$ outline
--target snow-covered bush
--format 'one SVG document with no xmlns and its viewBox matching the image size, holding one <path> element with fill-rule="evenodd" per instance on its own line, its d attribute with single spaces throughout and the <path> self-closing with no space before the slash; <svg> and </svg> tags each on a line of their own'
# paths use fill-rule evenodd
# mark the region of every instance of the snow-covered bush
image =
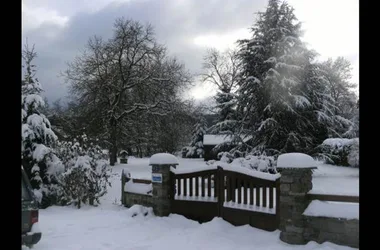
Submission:
<svg viewBox="0 0 380 250">
<path fill-rule="evenodd" d="M 208 165 L 228 164 L 234 167 L 242 167 L 257 171 L 265 172 L 274 174 L 277 173 L 275 166 L 276 162 L 273 156 L 268 156 L 264 154 L 258 155 L 252 154 L 248 154 L 244 157 L 240 157 L 234 158 L 234 155 L 228 152 L 222 152 L 218 154 L 219 161 L 211 160 L 205 163 Z"/>
<path fill-rule="evenodd" d="M 231 153 L 227 152 L 219 152 L 217 156 L 218 159 L 222 162 L 231 163 L 233 161 L 234 157 Z"/>
<path fill-rule="evenodd" d="M 318 152 L 317 157 L 323 160 L 327 163 L 336 165 L 343 166 L 359 167 L 359 139 L 357 138 L 350 139 L 344 138 L 329 138 L 324 141 L 321 145 L 317 147 Z"/>
<path fill-rule="evenodd" d="M 111 186 L 109 179 L 110 175 L 110 171 L 107 160 L 107 156 L 105 155 L 100 147 L 91 143 L 88 145 L 82 135 L 81 142 L 77 141 L 71 142 L 58 142 L 57 153 L 61 159 L 65 169 L 65 171 L 58 179 L 59 196 L 58 201 L 61 205 L 66 205 L 73 204 L 80 208 L 82 204 L 96 205 L 100 203 L 99 198 L 106 194 L 107 186 Z"/>
</svg>

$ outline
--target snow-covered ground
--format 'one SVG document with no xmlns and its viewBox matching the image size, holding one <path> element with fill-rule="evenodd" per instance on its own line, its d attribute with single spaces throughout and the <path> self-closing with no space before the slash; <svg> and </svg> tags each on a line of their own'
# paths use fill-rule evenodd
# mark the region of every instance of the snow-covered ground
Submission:
<svg viewBox="0 0 380 250">
<path fill-rule="evenodd" d="M 339 246 L 328 242 L 321 244 L 310 242 L 306 245 L 302 246 L 287 245 L 279 240 L 279 231 L 268 232 L 247 226 L 235 227 L 219 218 L 216 218 L 210 222 L 202 224 L 189 220 L 182 216 L 173 214 L 168 217 L 157 217 L 153 215 L 151 210 L 140 206 L 135 206 L 129 209 L 120 206 L 120 176 L 122 169 L 128 169 L 131 173 L 133 178 L 142 178 L 151 179 L 151 170 L 148 164 L 150 159 L 138 159 L 130 158 L 128 164 L 123 164 L 113 167 L 112 186 L 107 194 L 101 200 L 102 204 L 97 207 L 83 207 L 79 210 L 72 207 L 52 207 L 40 210 L 39 225 L 43 235 L 41 241 L 34 246 L 35 250 L 140 250 L 150 249 L 185 250 L 203 249 L 207 250 L 216 249 L 220 250 L 241 249 L 266 249 L 270 250 L 283 249 L 294 249 L 305 250 L 310 249 L 337 250 L 352 249 L 344 246 Z M 203 159 L 179 159 L 180 164 L 177 168 L 187 168 L 198 167 L 204 164 Z M 318 172 L 322 177 L 325 172 L 321 167 Z"/>
<path fill-rule="evenodd" d="M 318 169 L 314 170 L 312 182 L 313 182 L 313 189 L 308 193 L 319 194 L 347 195 L 352 196 L 359 196 L 359 168 L 341 167 L 325 164 L 320 163 L 317 165 Z"/>
</svg>

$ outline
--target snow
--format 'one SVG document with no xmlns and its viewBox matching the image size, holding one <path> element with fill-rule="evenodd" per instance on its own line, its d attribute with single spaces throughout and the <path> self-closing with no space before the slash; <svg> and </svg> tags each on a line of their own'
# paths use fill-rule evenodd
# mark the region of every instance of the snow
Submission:
<svg viewBox="0 0 380 250">
<path fill-rule="evenodd" d="M 217 135 L 205 134 L 203 138 L 203 145 L 216 145 L 227 142 L 231 142 L 233 138 L 231 135 L 225 135 L 219 134 Z M 252 138 L 251 136 L 242 136 L 244 142 L 245 142 Z"/>
<path fill-rule="evenodd" d="M 228 171 L 232 171 L 248 175 L 250 176 L 273 181 L 277 180 L 282 175 L 278 174 L 271 174 L 249 169 L 244 167 L 227 164 L 223 162 L 219 161 L 218 161 L 213 164 L 212 165 L 189 168 L 176 168 L 178 169 L 171 168 L 171 171 L 176 174 L 184 174 L 196 172 L 200 171 L 213 170 L 217 169 L 218 166 L 222 167 L 224 170 Z"/>
<path fill-rule="evenodd" d="M 51 151 L 51 149 L 42 144 L 37 144 L 35 149 L 33 153 L 33 158 L 38 161 L 38 162 L 43 160 L 46 154 L 49 154 Z"/>
<path fill-rule="evenodd" d="M 149 165 L 169 164 L 178 164 L 178 160 L 174 155 L 167 153 L 160 153 L 152 155 L 149 161 Z"/>
<path fill-rule="evenodd" d="M 36 109 L 39 107 L 44 107 L 45 105 L 45 103 L 43 99 L 40 95 L 36 94 L 30 94 L 25 97 L 24 105 L 27 107 L 31 105 L 33 105 L 33 108 Z"/>
<path fill-rule="evenodd" d="M 204 135 L 203 140 L 203 145 L 217 145 L 226 142 L 230 142 L 232 139 L 230 135 Z"/>
<path fill-rule="evenodd" d="M 172 172 L 176 174 L 184 174 L 196 172 L 200 171 L 213 170 L 217 169 L 217 166 L 215 165 L 211 165 L 209 166 L 200 166 L 192 168 L 172 168 L 171 166 L 171 172 Z"/>
<path fill-rule="evenodd" d="M 272 174 L 254 170 L 251 170 L 247 168 L 242 167 L 238 167 L 232 166 L 225 164 L 222 168 L 227 171 L 231 171 L 240 173 L 254 177 L 262 179 L 274 181 L 281 177 L 281 175 L 277 173 L 278 174 Z"/>
<path fill-rule="evenodd" d="M 41 202 L 42 201 L 42 197 L 43 195 L 41 191 L 41 190 L 34 189 L 33 192 L 34 195 L 38 202 Z"/>
<path fill-rule="evenodd" d="M 316 163 L 314 159 L 310 156 L 302 153 L 286 153 L 288 154 L 283 154 L 278 157 L 277 164 L 277 168 L 306 168 L 315 167 Z"/>
<path fill-rule="evenodd" d="M 124 187 L 124 191 L 127 192 L 141 194 L 145 194 L 145 195 L 149 194 L 151 195 L 152 188 L 152 184 L 137 183 L 133 183 L 131 179 L 130 181 L 126 182 Z"/>
<path fill-rule="evenodd" d="M 38 165 L 36 164 L 32 167 L 31 172 L 32 173 L 41 171 L 40 170 L 40 169 Z"/>
<path fill-rule="evenodd" d="M 125 150 L 121 150 L 119 153 L 119 155 L 128 156 L 128 152 Z"/>
<path fill-rule="evenodd" d="M 329 138 L 325 140 L 324 140 L 322 144 L 325 145 L 336 148 L 341 148 L 350 144 L 351 143 L 351 139 L 343 138 Z"/>
<path fill-rule="evenodd" d="M 43 232 L 41 230 L 38 222 L 37 222 L 33 224 L 31 230 L 32 233 L 36 233 Z"/>
<path fill-rule="evenodd" d="M 136 205 L 128 209 L 120 205 L 120 196 L 121 184 L 120 177 L 122 169 L 128 169 L 134 178 L 151 178 L 151 166 L 149 166 L 149 158 L 137 159 L 132 157 L 128 164 L 119 164 L 114 166 L 111 178 L 112 185 L 105 196 L 101 197 L 101 204 L 97 207 L 83 206 L 80 210 L 73 207 L 61 207 L 55 206 L 39 210 L 39 224 L 42 234 L 41 241 L 34 246 L 33 250 L 123 250 L 127 249 L 142 250 L 158 250 L 162 249 L 173 250 L 213 249 L 224 250 L 236 249 L 247 250 L 254 248 L 258 250 L 264 249 L 279 250 L 348 250 L 353 248 L 338 245 L 328 242 L 321 244 L 310 242 L 305 245 L 296 246 L 283 243 L 279 238 L 280 231 L 268 232 L 249 226 L 234 226 L 220 218 L 215 218 L 209 222 L 201 224 L 195 221 L 189 220 L 182 216 L 173 214 L 167 217 L 158 217 L 154 216 L 152 209 Z M 203 165 L 207 166 L 202 159 L 185 159 L 179 158 L 180 165 L 176 169 L 198 167 Z M 29 250 L 24 245 L 22 250 Z"/>
<path fill-rule="evenodd" d="M 303 214 L 304 215 L 318 217 L 331 217 L 335 218 L 354 219 L 359 219 L 359 203 L 334 202 L 314 200 L 309 204 L 309 205 Z"/>
<path fill-rule="evenodd" d="M 318 162 L 317 167 L 314 171 L 312 181 L 313 186 L 311 191 L 308 192 L 311 194 L 323 194 L 338 195 L 359 196 L 359 168 L 354 168 L 337 166 L 321 163 L 323 162 Z"/>
<path fill-rule="evenodd" d="M 223 206 L 225 207 L 239 209 L 245 210 L 258 212 L 272 214 L 276 214 L 276 209 L 275 207 L 273 208 L 259 206 L 246 204 L 238 204 L 237 202 L 233 202 L 231 201 L 229 202 L 224 202 Z"/>
</svg>

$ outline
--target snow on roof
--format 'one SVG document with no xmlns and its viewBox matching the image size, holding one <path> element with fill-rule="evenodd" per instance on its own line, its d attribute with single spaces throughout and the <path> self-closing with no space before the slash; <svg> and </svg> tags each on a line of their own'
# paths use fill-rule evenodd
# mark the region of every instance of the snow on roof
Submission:
<svg viewBox="0 0 380 250">
<path fill-rule="evenodd" d="M 221 134 L 213 135 L 209 134 L 205 134 L 203 137 L 203 145 L 217 145 L 226 142 L 231 142 L 233 138 L 231 135 L 225 135 Z M 244 143 L 245 142 L 252 138 L 252 136 L 247 136 L 243 138 Z"/>
<path fill-rule="evenodd" d="M 336 202 L 328 201 L 313 200 L 304 212 L 303 215 L 317 217 L 331 217 L 336 218 L 355 219 L 359 219 L 359 203 Z"/>
<path fill-rule="evenodd" d="M 178 165 L 179 163 L 177 159 L 174 155 L 167 153 L 159 153 L 152 155 L 149 161 L 149 165 L 153 165 L 168 164 L 174 164 Z"/>
<path fill-rule="evenodd" d="M 311 156 L 301 153 L 286 153 L 288 154 L 283 154 L 278 157 L 277 164 L 277 168 L 309 168 L 316 167 L 316 162 Z"/>
<path fill-rule="evenodd" d="M 123 153 L 127 154 L 129 153 L 125 150 L 121 150 L 119 154 L 123 154 Z"/>
</svg>

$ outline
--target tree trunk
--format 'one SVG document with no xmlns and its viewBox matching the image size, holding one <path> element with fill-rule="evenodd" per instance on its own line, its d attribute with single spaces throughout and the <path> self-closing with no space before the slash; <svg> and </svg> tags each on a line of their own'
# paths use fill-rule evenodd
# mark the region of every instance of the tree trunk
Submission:
<svg viewBox="0 0 380 250">
<path fill-rule="evenodd" d="M 110 165 L 113 166 L 114 166 L 117 161 L 117 124 L 115 119 L 111 119 L 110 123 L 111 127 L 111 136 L 110 143 L 111 141 L 110 156 Z"/>
</svg>

